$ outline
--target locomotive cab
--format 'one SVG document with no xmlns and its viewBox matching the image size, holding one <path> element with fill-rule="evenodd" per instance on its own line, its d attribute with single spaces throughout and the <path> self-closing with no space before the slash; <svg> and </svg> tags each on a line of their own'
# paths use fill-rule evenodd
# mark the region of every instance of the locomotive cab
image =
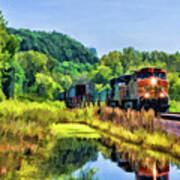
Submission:
<svg viewBox="0 0 180 180">
<path fill-rule="evenodd" d="M 166 78 L 166 71 L 162 70 L 163 69 L 151 68 L 145 68 L 138 71 L 136 73 L 136 77 L 138 88 L 139 105 L 138 103 L 139 108 L 140 108 L 144 107 L 146 110 L 150 108 L 152 108 L 157 112 L 164 112 L 168 111 L 169 106 L 168 103 L 169 99 L 168 92 L 168 82 Z"/>
</svg>

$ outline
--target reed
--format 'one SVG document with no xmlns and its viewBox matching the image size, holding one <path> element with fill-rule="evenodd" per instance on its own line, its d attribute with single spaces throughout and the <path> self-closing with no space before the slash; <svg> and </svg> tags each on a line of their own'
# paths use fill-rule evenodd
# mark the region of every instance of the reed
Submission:
<svg viewBox="0 0 180 180">
<path fill-rule="evenodd" d="M 150 133 L 152 133 L 155 129 L 155 124 L 154 120 L 155 118 L 155 114 L 153 110 L 151 109 L 148 111 L 143 110 L 140 112 L 133 110 L 128 109 L 127 111 L 122 110 L 118 108 L 112 109 L 114 108 L 106 107 L 102 107 L 99 111 L 99 119 L 103 121 L 109 121 L 113 122 L 114 125 L 123 127 L 127 130 L 132 132 L 136 131 L 140 128 L 142 127 L 148 131 Z"/>
<path fill-rule="evenodd" d="M 145 111 L 144 109 L 140 112 L 128 109 L 128 111 L 126 111 L 116 108 L 115 109 L 107 107 L 102 107 L 99 109 L 95 109 L 95 117 L 93 120 L 86 122 L 88 125 L 93 127 L 99 130 L 113 138 L 120 139 L 126 142 L 143 146 L 153 150 L 164 152 L 168 152 L 174 156 L 179 157 L 180 151 L 180 138 L 176 137 L 176 136 L 171 134 L 167 134 L 161 124 L 161 119 L 159 115 L 155 121 L 155 114 L 153 110 Z"/>
</svg>

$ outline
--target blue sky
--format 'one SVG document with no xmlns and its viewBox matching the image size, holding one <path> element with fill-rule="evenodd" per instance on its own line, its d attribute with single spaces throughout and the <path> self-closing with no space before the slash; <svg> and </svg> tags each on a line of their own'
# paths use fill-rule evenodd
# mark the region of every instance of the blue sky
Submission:
<svg viewBox="0 0 180 180">
<path fill-rule="evenodd" d="M 83 0 L 0 0 L 0 8 L 3 12 L 5 19 L 9 22 L 9 26 L 20 28 L 29 28 L 33 30 L 43 30 L 50 31 L 55 30 L 69 35 L 73 38 L 81 42 L 88 47 L 96 47 L 99 57 L 110 52 L 110 51 L 117 50 L 122 51 L 123 48 L 131 46 L 138 50 L 143 51 L 161 50 L 169 53 L 173 53 L 179 50 L 180 38 L 180 0 L 89 0 L 91 1 Z"/>
</svg>

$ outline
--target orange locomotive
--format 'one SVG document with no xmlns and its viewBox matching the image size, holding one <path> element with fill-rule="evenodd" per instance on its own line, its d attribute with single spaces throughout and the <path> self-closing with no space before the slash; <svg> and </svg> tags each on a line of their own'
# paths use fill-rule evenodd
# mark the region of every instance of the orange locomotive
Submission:
<svg viewBox="0 0 180 180">
<path fill-rule="evenodd" d="M 169 106 L 168 103 L 169 99 L 168 92 L 168 82 L 166 78 L 166 71 L 162 69 L 154 68 L 144 68 L 132 74 L 128 75 L 121 76 L 117 78 L 112 79 L 110 82 L 111 87 L 111 91 L 107 93 L 107 105 L 115 107 L 116 106 L 127 109 L 127 108 L 131 108 L 139 110 L 139 109 L 144 108 L 147 110 L 152 107 L 156 112 L 164 112 L 168 111 Z"/>
</svg>

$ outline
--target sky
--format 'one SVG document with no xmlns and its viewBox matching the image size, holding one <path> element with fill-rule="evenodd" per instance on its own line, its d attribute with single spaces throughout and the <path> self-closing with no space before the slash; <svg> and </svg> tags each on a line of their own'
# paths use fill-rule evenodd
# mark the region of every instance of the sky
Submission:
<svg viewBox="0 0 180 180">
<path fill-rule="evenodd" d="M 141 51 L 151 51 L 155 50 L 164 51 L 168 53 L 173 53 L 179 50 L 180 38 L 180 0 L 0 0 L 0 10 L 2 10 L 5 18 L 8 22 L 8 26 L 19 28 L 28 28 L 32 30 L 39 30 L 52 31 L 54 30 L 66 34 L 82 43 L 88 47 L 93 47 L 97 49 L 99 57 L 110 52 L 115 50 L 122 51 L 123 48 L 132 47 Z"/>
</svg>

